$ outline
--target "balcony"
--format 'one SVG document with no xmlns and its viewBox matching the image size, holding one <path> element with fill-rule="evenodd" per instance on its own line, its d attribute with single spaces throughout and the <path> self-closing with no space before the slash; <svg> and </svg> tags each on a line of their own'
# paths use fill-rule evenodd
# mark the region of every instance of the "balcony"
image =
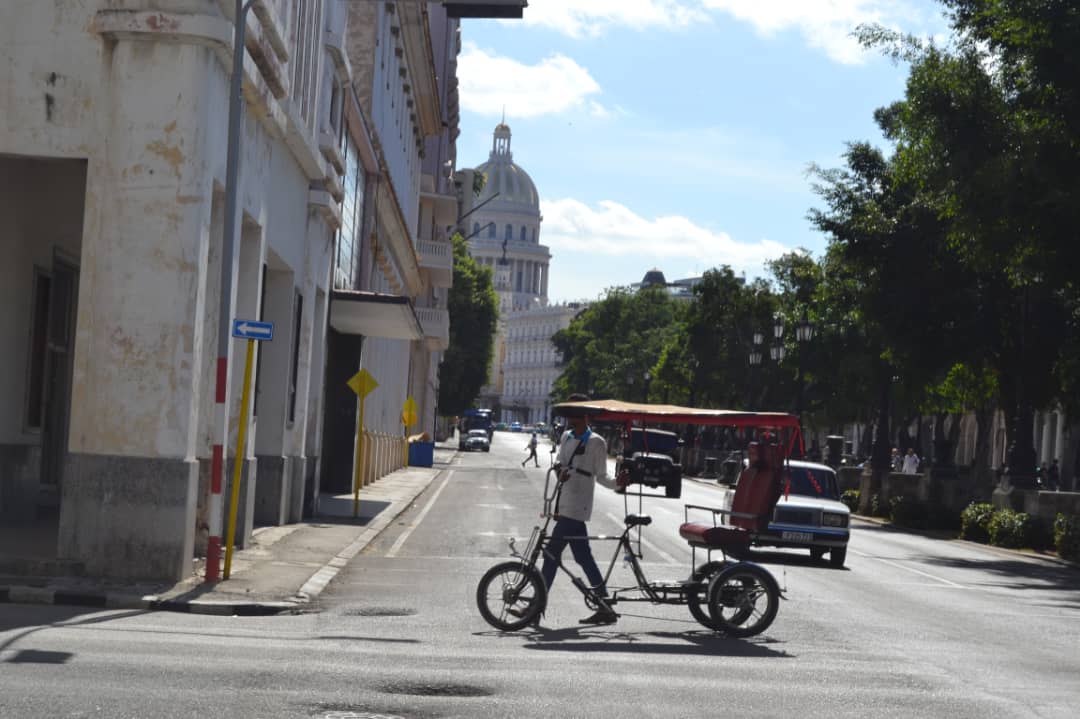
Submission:
<svg viewBox="0 0 1080 719">
<path fill-rule="evenodd" d="M 427 308 L 417 307 L 415 313 L 420 322 L 426 342 L 429 351 L 445 351 L 449 345 L 449 315 L 448 310 L 444 309 Z"/>
<path fill-rule="evenodd" d="M 452 244 L 448 241 L 439 242 L 427 240 L 418 240 L 417 247 L 420 267 L 429 273 L 431 285 L 434 287 L 447 288 L 452 286 L 453 272 L 453 261 Z"/>
</svg>

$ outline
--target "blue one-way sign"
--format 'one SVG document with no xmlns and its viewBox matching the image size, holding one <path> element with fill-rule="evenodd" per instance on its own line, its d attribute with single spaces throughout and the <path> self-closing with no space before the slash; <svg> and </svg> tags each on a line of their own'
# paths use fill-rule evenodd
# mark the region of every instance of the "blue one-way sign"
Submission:
<svg viewBox="0 0 1080 719">
<path fill-rule="evenodd" d="M 272 339 L 273 335 L 273 323 L 239 319 L 233 319 L 232 336 L 236 338 L 264 341 L 268 341 Z"/>
</svg>

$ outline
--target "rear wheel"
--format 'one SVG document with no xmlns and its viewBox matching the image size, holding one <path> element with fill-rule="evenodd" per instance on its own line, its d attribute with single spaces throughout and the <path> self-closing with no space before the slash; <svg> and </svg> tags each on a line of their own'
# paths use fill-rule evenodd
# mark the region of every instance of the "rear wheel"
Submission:
<svg viewBox="0 0 1080 719">
<path fill-rule="evenodd" d="M 514 631 L 524 628 L 537 619 L 546 607 L 546 588 L 540 573 L 534 568 L 517 561 L 500 563 L 488 570 L 481 579 L 477 588 L 476 600 L 481 616 L 492 626 L 502 631 Z"/>
<path fill-rule="evenodd" d="M 669 479 L 665 485 L 665 496 L 668 498 L 680 498 L 681 494 L 681 479 Z"/>
<path fill-rule="evenodd" d="M 843 568 L 846 559 L 847 547 L 843 547 L 833 548 L 830 552 L 829 562 L 831 567 L 838 568 Z"/>
<path fill-rule="evenodd" d="M 810 548 L 810 554 L 811 558 L 815 560 L 821 560 L 824 556 L 827 550 L 819 548 Z"/>
<path fill-rule="evenodd" d="M 697 568 L 691 575 L 691 581 L 696 583 L 696 587 L 688 587 L 686 597 L 688 608 L 692 616 L 702 625 L 713 630 L 720 630 L 721 628 L 713 622 L 708 610 L 708 589 L 712 576 L 722 570 L 727 565 L 720 561 L 710 561 Z"/>
<path fill-rule="evenodd" d="M 774 620 L 778 610 L 779 600 L 779 591 L 772 577 L 764 568 L 748 563 L 739 563 L 730 566 L 714 575 L 709 585 L 708 594 L 710 615 L 719 630 L 731 636 L 742 638 L 756 635 L 766 630 Z"/>
</svg>

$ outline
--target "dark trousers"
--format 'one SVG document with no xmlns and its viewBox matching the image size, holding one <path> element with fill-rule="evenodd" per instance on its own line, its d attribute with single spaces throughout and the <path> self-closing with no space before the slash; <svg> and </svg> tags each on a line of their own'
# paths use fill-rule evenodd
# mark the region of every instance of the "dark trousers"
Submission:
<svg viewBox="0 0 1080 719">
<path fill-rule="evenodd" d="M 522 463 L 523 467 L 530 459 L 534 460 L 536 466 L 539 467 L 538 457 L 537 452 L 535 447 L 530 447 L 530 455 Z"/>
<path fill-rule="evenodd" d="M 591 552 L 585 522 L 564 517 L 559 517 L 556 521 L 548 544 L 544 551 L 545 555 L 542 571 L 542 575 L 546 585 L 550 589 L 558 568 L 558 560 L 561 556 L 566 545 L 569 544 L 574 558 L 584 571 L 590 586 L 599 589 L 599 594 L 606 595 L 603 576 L 600 571 Z"/>
</svg>

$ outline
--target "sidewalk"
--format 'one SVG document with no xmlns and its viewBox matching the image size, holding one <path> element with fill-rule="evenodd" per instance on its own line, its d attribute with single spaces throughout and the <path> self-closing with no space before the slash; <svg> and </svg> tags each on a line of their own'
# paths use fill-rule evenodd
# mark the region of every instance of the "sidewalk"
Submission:
<svg viewBox="0 0 1080 719">
<path fill-rule="evenodd" d="M 0 603 L 39 603 L 116 609 L 161 610 L 224 615 L 266 615 L 299 610 L 315 599 L 343 567 L 412 504 L 416 498 L 442 473 L 456 452 L 456 443 L 436 444 L 433 468 L 405 467 L 360 490 L 359 517 L 353 518 L 353 495 L 321 495 L 319 516 L 298 524 L 257 528 L 250 546 L 233 554 L 230 578 L 211 586 L 202 584 L 202 562 L 198 562 L 197 575 L 174 585 L 128 584 L 64 577 L 0 577 Z"/>
</svg>

